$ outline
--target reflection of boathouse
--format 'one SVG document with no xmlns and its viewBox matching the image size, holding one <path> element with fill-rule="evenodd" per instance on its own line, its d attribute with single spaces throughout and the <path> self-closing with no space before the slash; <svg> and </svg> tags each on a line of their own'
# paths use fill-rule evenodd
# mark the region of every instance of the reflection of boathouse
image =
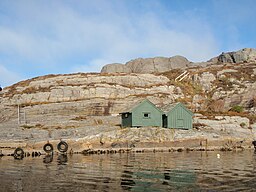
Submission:
<svg viewBox="0 0 256 192">
<path fill-rule="evenodd" d="M 165 186 L 167 185 L 171 191 L 181 190 L 181 189 L 185 191 L 197 191 L 198 189 L 196 185 L 196 181 L 197 179 L 196 175 L 193 171 L 185 170 L 166 170 L 163 172 L 159 172 L 147 170 L 148 171 L 134 172 L 128 171 L 124 171 L 121 177 L 121 185 L 122 189 L 126 190 L 137 191 L 158 191 L 163 185 Z"/>
<path fill-rule="evenodd" d="M 121 113 L 122 121 L 121 123 L 122 127 L 141 127 L 145 126 L 160 127 L 170 128 L 183 129 L 191 129 L 192 127 L 192 123 L 193 113 L 189 110 L 181 103 L 177 103 L 165 106 L 160 110 L 160 109 L 156 107 L 153 103 L 146 99 L 146 100 L 136 104 L 132 107 L 124 112 Z"/>
</svg>

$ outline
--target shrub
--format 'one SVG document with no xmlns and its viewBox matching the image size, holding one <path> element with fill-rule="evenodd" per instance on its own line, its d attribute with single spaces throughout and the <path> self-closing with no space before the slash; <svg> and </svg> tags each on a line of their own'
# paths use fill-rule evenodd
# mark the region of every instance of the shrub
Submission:
<svg viewBox="0 0 256 192">
<path fill-rule="evenodd" d="M 236 112 L 239 113 L 243 112 L 243 107 L 238 105 L 234 106 L 233 106 L 230 111 Z"/>
<path fill-rule="evenodd" d="M 246 123 L 242 122 L 241 124 L 240 122 L 240 125 L 242 128 L 246 126 Z"/>
<path fill-rule="evenodd" d="M 224 103 L 225 105 L 224 100 L 214 100 L 216 101 L 212 101 L 209 105 L 208 110 L 212 112 L 223 112 L 224 110 Z"/>
</svg>

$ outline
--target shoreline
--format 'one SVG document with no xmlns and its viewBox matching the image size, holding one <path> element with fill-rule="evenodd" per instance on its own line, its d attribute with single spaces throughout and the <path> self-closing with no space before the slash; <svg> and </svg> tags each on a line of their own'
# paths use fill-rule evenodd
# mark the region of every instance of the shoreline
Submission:
<svg viewBox="0 0 256 192">
<path fill-rule="evenodd" d="M 68 150 L 65 154 L 82 154 L 86 155 L 97 154 L 129 153 L 164 152 L 180 152 L 187 151 L 185 152 L 202 151 L 233 151 L 254 150 L 251 140 L 232 139 L 210 140 L 201 138 L 199 139 L 187 139 L 164 142 L 142 142 L 130 141 L 108 142 L 103 143 L 93 142 L 86 141 L 85 139 L 74 140 L 70 139 L 65 140 L 68 144 Z M 27 156 L 34 156 L 47 155 L 47 153 L 43 151 L 43 147 L 47 142 L 42 141 L 40 142 L 16 142 L 0 142 L 0 156 L 11 156 L 16 148 L 22 148 Z M 53 140 L 49 141 L 54 147 L 53 154 L 61 154 L 56 147 L 60 140 Z"/>
</svg>

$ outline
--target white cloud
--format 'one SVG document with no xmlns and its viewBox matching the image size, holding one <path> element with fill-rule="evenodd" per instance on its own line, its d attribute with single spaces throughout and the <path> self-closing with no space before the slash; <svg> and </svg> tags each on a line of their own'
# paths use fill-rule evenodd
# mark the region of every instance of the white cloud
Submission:
<svg viewBox="0 0 256 192">
<path fill-rule="evenodd" d="M 96 59 L 97 60 L 92 60 L 91 62 L 86 65 L 75 65 L 71 70 L 72 73 L 81 72 L 99 72 L 103 66 L 104 64 L 113 63 L 106 60 Z"/>
<path fill-rule="evenodd" d="M 182 55 L 194 61 L 206 60 L 215 55 L 218 50 L 215 39 L 210 27 L 206 22 L 196 17 L 179 16 L 174 14 L 169 18 L 163 20 L 154 9 L 153 5 L 162 12 L 166 12 L 167 17 L 171 15 L 160 4 L 151 2 L 142 13 L 138 10 L 127 10 L 126 3 L 121 1 L 114 2 L 101 1 L 93 2 L 89 1 L 70 4 L 65 1 L 24 1 L 20 1 L 9 5 L 11 13 L 15 15 L 15 19 L 11 19 L 14 25 L 6 24 L 0 26 L 0 50 L 7 55 L 18 57 L 25 61 L 22 65 L 29 65 L 28 63 L 42 64 L 46 69 L 54 66 L 60 70 L 60 74 L 62 68 L 68 68 L 72 71 L 99 71 L 104 64 L 112 62 L 124 63 L 131 59 L 139 57 L 145 57 Z M 79 58 L 84 61 L 84 64 L 75 65 L 71 60 Z"/>
<path fill-rule="evenodd" d="M 0 65 L 0 84 L 2 87 L 6 87 L 5 86 L 13 84 L 19 81 L 20 80 L 21 80 L 20 76 L 17 74 L 7 69 L 2 65 Z"/>
</svg>

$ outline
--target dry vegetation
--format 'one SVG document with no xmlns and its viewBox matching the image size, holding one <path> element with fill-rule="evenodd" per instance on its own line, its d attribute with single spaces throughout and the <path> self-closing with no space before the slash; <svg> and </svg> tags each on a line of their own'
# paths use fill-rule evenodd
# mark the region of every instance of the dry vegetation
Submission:
<svg viewBox="0 0 256 192">
<path fill-rule="evenodd" d="M 70 119 L 76 121 L 80 121 L 87 120 L 87 116 L 77 116 L 77 117 Z"/>
<path fill-rule="evenodd" d="M 176 101 L 192 106 L 188 108 L 193 108 L 192 103 L 193 96 L 197 94 L 209 99 L 204 99 L 200 105 L 203 106 L 201 113 L 202 113 L 210 118 L 216 115 L 237 115 L 247 117 L 250 119 L 251 123 L 256 121 L 256 115 L 251 114 L 239 111 L 241 112 L 232 111 L 234 107 L 239 106 L 241 99 L 239 96 L 238 89 L 247 87 L 245 83 L 252 83 L 256 82 L 256 75 L 254 75 L 256 67 L 255 63 L 245 63 L 240 64 L 231 64 L 210 66 L 205 68 L 201 68 L 191 69 L 190 74 L 192 76 L 196 74 L 200 75 L 205 72 L 213 73 L 216 77 L 216 80 L 212 82 L 213 89 L 208 92 L 204 92 L 201 86 L 195 82 L 191 80 L 184 80 L 180 82 L 175 82 L 175 78 L 179 76 L 183 72 L 179 69 L 166 72 L 161 74 L 170 79 L 170 84 L 180 88 L 185 97 L 176 99 Z M 217 100 L 213 100 L 212 97 L 213 94 L 219 91 L 229 91 L 234 93 L 232 94 L 238 94 L 238 99 L 236 102 L 235 100 L 231 102 L 230 112 L 225 107 L 225 98 L 221 98 Z M 256 96 L 250 100 L 248 100 L 248 104 L 244 107 L 251 108 L 256 107 Z M 217 76 L 218 72 L 222 71 L 226 70 L 221 76 Z M 227 70 L 236 70 L 238 72 L 229 71 Z"/>
<path fill-rule="evenodd" d="M 38 128 L 43 129 L 44 127 L 44 125 L 40 124 L 31 125 L 30 124 L 26 124 L 19 126 L 25 129 Z"/>
</svg>

